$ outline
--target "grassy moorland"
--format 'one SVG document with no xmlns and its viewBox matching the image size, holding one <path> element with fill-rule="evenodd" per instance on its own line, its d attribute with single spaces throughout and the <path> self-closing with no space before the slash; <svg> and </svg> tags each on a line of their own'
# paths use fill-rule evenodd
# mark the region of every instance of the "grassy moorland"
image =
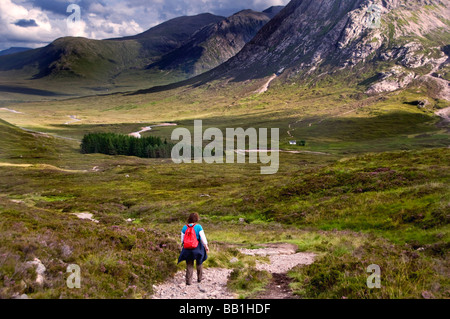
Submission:
<svg viewBox="0 0 450 319">
<path fill-rule="evenodd" d="M 266 282 L 263 275 L 252 272 L 253 259 L 239 255 L 236 246 L 255 247 L 261 243 L 284 242 L 296 244 L 299 251 L 317 252 L 318 258 L 314 264 L 290 271 L 291 287 L 298 296 L 310 298 L 396 298 L 449 297 L 449 155 L 447 129 L 433 113 L 448 104 L 428 97 L 426 88 L 417 88 L 378 97 L 367 97 L 358 89 L 338 86 L 275 85 L 274 89 L 260 95 L 251 93 L 260 85 L 255 81 L 243 87 L 230 82 L 231 89 L 224 90 L 217 84 L 188 89 L 184 88 L 139 95 L 116 95 L 40 103 L 17 104 L 8 107 L 24 113 L 1 112 L 0 117 L 16 126 L 1 121 L 0 130 L 0 298 L 25 293 L 34 298 L 145 298 L 151 296 L 153 284 L 162 281 L 177 270 L 175 262 L 179 249 L 178 238 L 179 230 L 190 212 L 198 211 L 212 247 L 211 255 L 206 265 L 212 267 L 241 267 L 256 282 Z M 259 175 L 260 164 L 191 164 L 175 165 L 168 159 L 152 159 L 94 154 L 81 154 L 79 143 L 84 134 L 91 132 L 131 133 L 148 124 L 172 122 L 192 129 L 193 119 L 204 119 L 204 127 L 280 127 L 281 148 L 325 153 L 280 153 L 280 171 L 274 175 Z M 67 264 L 79 264 L 82 270 L 82 288 L 70 290 L 65 285 Z M 376 263 L 382 268 L 382 289 L 368 289 L 366 267 Z M 38 257 L 46 267 L 46 280 L 43 287 L 35 282 L 36 270 L 26 264 Z M 146 134 L 169 138 L 173 127 L 159 127 Z M 73 213 L 90 212 L 99 223 L 78 219 Z M 288 146 L 289 139 L 307 140 L 306 147 Z M 81 121 L 65 126 L 69 115 L 76 115 Z M 431 103 L 420 109 L 415 102 L 427 98 Z M 50 134 L 46 135 L 22 131 L 17 126 Z M 239 263 L 230 263 L 231 256 L 238 256 Z M 235 281 L 229 286 L 242 289 Z"/>
</svg>

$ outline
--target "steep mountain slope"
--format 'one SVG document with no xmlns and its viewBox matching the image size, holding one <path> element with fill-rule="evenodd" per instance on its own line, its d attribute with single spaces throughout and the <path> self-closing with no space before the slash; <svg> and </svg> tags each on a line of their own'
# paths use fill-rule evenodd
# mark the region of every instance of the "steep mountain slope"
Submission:
<svg viewBox="0 0 450 319">
<path fill-rule="evenodd" d="M 262 12 L 269 16 L 270 20 L 271 19 L 277 15 L 284 7 L 285 6 L 272 6 Z"/>
<path fill-rule="evenodd" d="M 164 71 L 174 71 L 182 74 L 182 76 L 187 77 L 205 72 L 221 64 L 238 53 L 246 43 L 250 41 L 263 26 L 269 21 L 271 16 L 276 12 L 276 8 L 272 8 L 266 13 L 257 12 L 250 10 L 244 10 L 235 14 L 230 17 L 215 24 L 207 26 L 195 33 L 191 39 L 186 44 L 164 56 L 161 60 L 149 66 L 148 69 L 156 69 Z"/>
<path fill-rule="evenodd" d="M 208 13 L 204 13 L 193 16 L 185 16 L 175 18 L 160 24 L 140 34 L 121 38 L 109 39 L 115 41 L 135 40 L 141 44 L 147 55 L 156 56 L 166 53 L 177 48 L 191 37 L 196 32 L 206 26 L 221 21 L 226 18 Z"/>
<path fill-rule="evenodd" d="M 65 77 L 74 78 L 82 78 L 98 80 L 106 80 L 126 69 L 135 68 L 142 68 L 154 61 L 160 56 L 180 46 L 196 31 L 206 25 L 220 21 L 223 17 L 205 14 L 195 16 L 178 18 L 168 21 L 134 37 L 106 40 L 94 40 L 82 38 L 67 37 L 58 39 L 46 47 L 6 56 L 0 57 L 0 71 L 25 70 L 25 74 L 34 79 L 48 77 L 60 79 Z"/>
<path fill-rule="evenodd" d="M 220 77 L 242 80 L 266 77 L 275 73 L 286 79 L 290 78 L 307 79 L 315 78 L 340 71 L 346 73 L 349 80 L 353 81 L 369 72 L 365 82 L 369 92 L 384 92 L 402 88 L 426 74 L 440 72 L 445 76 L 448 72 L 448 43 L 450 43 L 450 9 L 448 0 L 418 0 L 410 1 L 388 0 L 292 0 L 282 11 L 260 30 L 256 36 L 238 54 L 223 65 L 210 73 L 202 79 L 214 79 Z M 380 11 L 379 20 L 375 12 Z"/>
<path fill-rule="evenodd" d="M 0 51 L 0 56 L 2 56 L 17 53 L 26 51 L 31 50 L 31 48 L 21 47 L 11 47 L 11 48 L 4 50 Z"/>
</svg>

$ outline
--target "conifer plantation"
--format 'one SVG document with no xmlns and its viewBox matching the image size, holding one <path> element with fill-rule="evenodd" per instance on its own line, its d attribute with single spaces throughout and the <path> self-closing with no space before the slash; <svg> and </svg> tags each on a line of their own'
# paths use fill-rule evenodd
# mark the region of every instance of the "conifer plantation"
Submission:
<svg viewBox="0 0 450 319">
<path fill-rule="evenodd" d="M 85 154 L 94 153 L 98 153 L 110 155 L 118 155 L 133 156 L 145 158 L 170 158 L 173 144 L 161 139 L 162 138 L 151 136 L 139 138 L 127 135 L 112 133 L 91 133 L 84 136 L 81 146 L 81 152 Z"/>
</svg>

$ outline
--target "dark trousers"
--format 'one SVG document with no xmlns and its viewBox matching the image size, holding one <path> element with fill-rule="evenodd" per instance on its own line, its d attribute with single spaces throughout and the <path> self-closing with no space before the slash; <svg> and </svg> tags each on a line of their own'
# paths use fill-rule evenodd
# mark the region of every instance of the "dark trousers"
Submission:
<svg viewBox="0 0 450 319">
<path fill-rule="evenodd" d="M 186 284 L 188 285 L 192 284 L 193 275 L 194 265 L 194 260 L 186 260 Z M 197 276 L 197 281 L 200 283 L 202 279 L 203 273 L 203 266 L 201 263 L 199 266 L 198 262 L 196 262 Z"/>
</svg>

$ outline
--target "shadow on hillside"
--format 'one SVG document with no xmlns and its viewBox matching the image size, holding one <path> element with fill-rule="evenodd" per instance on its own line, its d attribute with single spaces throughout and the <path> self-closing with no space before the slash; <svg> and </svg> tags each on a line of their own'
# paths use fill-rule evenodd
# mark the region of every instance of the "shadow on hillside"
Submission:
<svg viewBox="0 0 450 319">
<path fill-rule="evenodd" d="M 17 93 L 22 94 L 29 95 L 50 96 L 72 96 L 68 94 L 64 94 L 46 90 L 37 89 L 18 86 L 6 85 L 0 85 L 0 92 Z"/>
</svg>

